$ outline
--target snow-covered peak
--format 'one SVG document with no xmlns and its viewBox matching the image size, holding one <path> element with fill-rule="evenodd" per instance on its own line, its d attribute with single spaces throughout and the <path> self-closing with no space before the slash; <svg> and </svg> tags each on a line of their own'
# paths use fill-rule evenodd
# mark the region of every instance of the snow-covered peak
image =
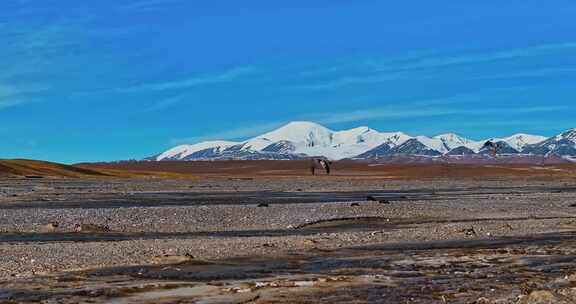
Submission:
<svg viewBox="0 0 576 304">
<path fill-rule="evenodd" d="M 414 138 L 427 147 L 433 150 L 437 151 L 441 153 L 447 153 L 449 150 L 444 143 L 443 139 L 437 138 L 431 138 L 424 136 L 418 136 Z"/>
<path fill-rule="evenodd" d="M 283 140 L 306 145 L 307 146 L 327 146 L 331 145 L 333 131 L 321 125 L 311 122 L 298 121 L 300 122 L 292 122 L 276 130 L 257 137 L 266 139 L 272 142 L 282 141 Z"/>
<path fill-rule="evenodd" d="M 433 137 L 433 139 L 440 140 L 444 145 L 447 150 L 451 150 L 462 146 L 473 150 L 476 146 L 476 142 L 463 137 L 457 134 L 453 133 L 447 133 L 445 134 L 441 134 Z"/>
<path fill-rule="evenodd" d="M 390 145 L 395 146 L 402 144 L 410 139 L 414 138 L 402 132 L 386 132 L 384 133 L 380 133 L 385 140 L 384 142 Z"/>
<path fill-rule="evenodd" d="M 157 156 L 156 160 L 182 159 L 196 152 L 208 149 L 215 149 L 222 150 L 240 143 L 228 141 L 207 141 L 196 144 L 190 145 L 181 145 L 173 148 Z"/>
<path fill-rule="evenodd" d="M 346 145 L 355 144 L 368 143 L 382 140 L 382 134 L 374 130 L 367 127 L 360 127 L 353 129 L 335 132 L 333 134 L 333 145 Z"/>
<path fill-rule="evenodd" d="M 523 133 L 519 133 L 505 138 L 500 139 L 510 145 L 513 148 L 519 151 L 521 151 L 528 145 L 536 144 L 541 142 L 547 139 L 546 137 L 528 134 Z"/>
<path fill-rule="evenodd" d="M 295 121 L 287 124 L 275 130 L 242 142 L 218 141 L 213 141 L 175 147 L 155 157 L 156 160 L 185 160 L 228 159 L 290 159 L 321 156 L 336 160 L 357 157 L 361 155 L 374 155 L 378 157 L 386 154 L 425 155 L 436 156 L 448 154 L 453 151 L 458 155 L 470 152 L 479 153 L 487 140 L 477 141 L 471 140 L 454 133 L 441 134 L 433 137 L 421 136 L 413 137 L 400 132 L 380 132 L 365 126 L 355 128 L 347 130 L 335 131 L 313 122 L 301 121 Z M 488 140 L 495 142 L 505 142 L 509 147 L 510 153 L 524 152 L 530 154 L 543 154 L 553 150 L 560 155 L 576 156 L 576 129 L 570 129 L 557 136 L 546 140 L 545 137 L 521 133 L 504 138 L 492 138 Z"/>
<path fill-rule="evenodd" d="M 258 137 L 247 141 L 242 144 L 240 150 L 247 150 L 260 151 L 263 149 L 276 142 L 264 137 Z"/>
<path fill-rule="evenodd" d="M 434 136 L 433 138 L 436 139 L 440 139 L 446 141 L 454 142 L 458 142 L 462 144 L 465 144 L 471 141 L 457 134 L 453 133 L 445 133 L 447 134 L 442 134 Z"/>
<path fill-rule="evenodd" d="M 576 128 L 571 128 L 573 129 L 570 129 L 557 136 L 557 140 L 566 139 L 576 143 Z"/>
</svg>

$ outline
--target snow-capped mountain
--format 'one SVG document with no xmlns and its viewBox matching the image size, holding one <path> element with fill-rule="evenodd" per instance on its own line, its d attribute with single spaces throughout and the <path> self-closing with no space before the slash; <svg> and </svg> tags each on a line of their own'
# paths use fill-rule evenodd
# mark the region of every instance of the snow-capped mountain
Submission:
<svg viewBox="0 0 576 304">
<path fill-rule="evenodd" d="M 553 154 L 555 155 L 572 159 L 576 157 L 576 129 L 570 129 L 554 137 L 545 140 L 539 143 L 526 146 L 525 153 L 529 154 L 542 155 L 548 155 Z"/>
<path fill-rule="evenodd" d="M 514 149 L 520 152 L 522 152 L 526 146 L 539 143 L 546 140 L 547 138 L 543 136 L 532 135 L 528 134 L 519 133 L 506 138 L 500 139 L 505 142 L 509 145 Z"/>
<path fill-rule="evenodd" d="M 552 153 L 561 156 L 576 157 L 576 129 L 569 130 L 557 136 L 550 138 L 522 133 L 503 138 L 493 138 L 476 141 L 451 133 L 443 134 L 432 137 L 407 135 L 401 132 L 380 132 L 365 126 L 343 131 L 335 131 L 313 122 L 292 122 L 278 129 L 242 142 L 220 141 L 212 141 L 178 146 L 149 159 L 154 160 L 213 160 L 298 159 L 313 157 L 325 157 L 332 160 L 351 159 L 375 159 L 403 155 L 429 157 L 461 157 L 471 155 L 489 155 L 494 152 L 485 146 L 487 140 L 499 144 L 498 154 L 507 155 L 525 154 L 536 155 L 546 155 Z"/>
<path fill-rule="evenodd" d="M 477 143 L 473 141 L 465 138 L 453 133 L 446 133 L 448 134 L 444 134 L 438 135 L 433 137 L 433 140 L 440 140 L 444 149 L 448 151 L 452 150 L 459 147 L 471 147 L 471 146 L 476 144 Z"/>
<path fill-rule="evenodd" d="M 235 142 L 225 141 L 208 141 L 196 144 L 190 145 L 182 145 L 175 147 L 160 154 L 154 157 L 155 160 L 184 160 L 190 158 L 196 158 L 194 154 L 200 152 L 206 154 L 210 152 L 216 154 L 221 152 L 230 147 L 239 144 Z"/>
</svg>

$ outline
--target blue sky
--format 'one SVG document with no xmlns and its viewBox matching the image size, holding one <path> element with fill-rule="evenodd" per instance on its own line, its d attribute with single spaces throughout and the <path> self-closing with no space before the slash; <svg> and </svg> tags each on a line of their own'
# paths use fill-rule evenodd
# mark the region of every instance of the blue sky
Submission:
<svg viewBox="0 0 576 304">
<path fill-rule="evenodd" d="M 0 6 L 0 157 L 44 159 L 69 163 L 147 157 L 176 144 L 209 139 L 242 139 L 265 132 L 292 120 L 313 120 L 334 129 L 341 129 L 364 125 L 383 131 L 401 131 L 416 135 L 432 135 L 452 131 L 474 139 L 523 132 L 551 135 L 576 126 L 576 21 L 576 2 L 572 0 L 537 1 L 531 0 L 433 1 L 301 0 L 283 1 L 255 0 L 236 1 L 140 0 L 2 0 Z"/>
</svg>

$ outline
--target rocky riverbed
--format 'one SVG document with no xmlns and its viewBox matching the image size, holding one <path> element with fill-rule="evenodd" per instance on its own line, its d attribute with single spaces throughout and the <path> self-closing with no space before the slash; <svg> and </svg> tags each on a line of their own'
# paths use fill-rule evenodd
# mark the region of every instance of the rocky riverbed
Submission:
<svg viewBox="0 0 576 304">
<path fill-rule="evenodd" d="M 214 178 L 197 180 L 73 179 L 5 179 L 0 182 L 0 302 L 93 303 L 306 303 L 313 301 L 332 303 L 573 303 L 576 299 L 576 241 L 576 179 L 460 179 L 395 180 L 357 177 L 310 178 Z"/>
</svg>

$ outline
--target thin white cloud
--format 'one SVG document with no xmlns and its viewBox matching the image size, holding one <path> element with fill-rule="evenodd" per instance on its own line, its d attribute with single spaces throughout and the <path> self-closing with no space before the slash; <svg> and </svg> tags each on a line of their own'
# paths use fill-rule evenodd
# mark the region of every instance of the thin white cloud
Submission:
<svg viewBox="0 0 576 304">
<path fill-rule="evenodd" d="M 323 113 L 316 115 L 316 119 L 306 119 L 315 121 L 322 124 L 331 124 L 351 122 L 379 119 L 394 119 L 430 117 L 452 115 L 492 115 L 505 113 L 510 114 L 538 113 L 566 111 L 572 108 L 565 106 L 549 106 L 545 107 L 507 108 L 492 108 L 479 110 L 461 109 L 419 109 L 418 107 L 402 109 L 398 107 L 386 107 L 366 109 L 349 112 L 329 113 Z M 177 138 L 170 140 L 170 145 L 189 144 L 212 140 L 233 140 L 242 141 L 265 133 L 282 126 L 286 122 L 272 122 L 237 128 L 225 131 L 206 134 L 194 137 L 182 138 Z M 485 124 L 496 124 L 507 125 L 507 121 L 489 122 Z M 425 101 L 420 104 L 432 104 L 432 101 Z M 486 125 L 484 124 L 474 123 L 480 125 Z"/>
<path fill-rule="evenodd" d="M 1 99 L 0 97 L 0 110 L 7 108 L 16 106 L 29 102 L 29 100 L 15 99 Z"/>
<path fill-rule="evenodd" d="M 182 138 L 176 138 L 171 140 L 169 143 L 173 145 L 178 144 L 194 143 L 202 141 L 211 140 L 241 140 L 259 135 L 279 127 L 285 123 L 283 122 L 273 122 L 269 123 L 266 123 L 246 126 L 225 131 L 206 134 L 194 137 Z"/>
<path fill-rule="evenodd" d="M 389 107 L 372 108 L 348 112 L 330 113 L 318 114 L 319 122 L 328 124 L 333 123 L 338 123 L 353 122 L 365 120 L 415 118 L 454 115 L 489 115 L 506 113 L 507 114 L 519 114 L 547 112 L 561 112 L 572 108 L 565 106 L 551 106 L 515 108 L 489 108 L 467 109 L 439 108 L 421 108 L 417 106 L 413 106 L 408 109 L 403 109 L 397 106 L 391 106 Z"/>
<path fill-rule="evenodd" d="M 568 42 L 564 43 L 539 45 L 529 47 L 484 53 L 473 54 L 458 56 L 440 57 L 422 58 L 414 63 L 405 65 L 403 69 L 437 68 L 455 65 L 468 64 L 473 64 L 489 62 L 501 60 L 547 55 L 552 51 L 571 50 L 576 49 L 576 42 Z"/>
<path fill-rule="evenodd" d="M 0 84 L 0 109 L 4 109 L 35 101 L 35 94 L 50 89 L 46 86 L 35 85 L 23 86 L 19 87 L 7 85 Z"/>
<path fill-rule="evenodd" d="M 472 78 L 478 80 L 485 80 L 508 79 L 513 78 L 536 77 L 540 77 L 561 76 L 565 76 L 565 74 L 576 73 L 576 68 L 549 68 L 545 69 L 539 69 L 535 70 L 521 71 L 510 73 L 495 75 L 491 75 Z"/>
<path fill-rule="evenodd" d="M 195 76 L 189 78 L 167 82 L 153 83 L 118 89 L 116 91 L 129 93 L 151 91 L 162 91 L 180 89 L 185 89 L 198 86 L 211 84 L 224 83 L 236 80 L 246 75 L 253 73 L 255 69 L 252 67 L 249 66 L 245 67 L 237 67 L 220 73 Z"/>
<path fill-rule="evenodd" d="M 171 4 L 181 2 L 181 0 L 145 0 L 141 1 L 136 1 L 132 3 L 119 6 L 118 9 L 121 11 L 147 11 L 156 10 L 168 4 Z"/>
<path fill-rule="evenodd" d="M 161 100 L 157 102 L 149 107 L 144 109 L 144 112 L 153 112 L 165 109 L 170 107 L 176 104 L 181 102 L 183 100 L 183 96 L 175 96 L 177 97 L 173 97 Z"/>
<path fill-rule="evenodd" d="M 295 87 L 313 89 L 331 89 L 360 84 L 381 83 L 403 79 L 428 79 L 437 77 L 435 73 L 437 69 L 448 68 L 454 66 L 480 64 L 506 60 L 511 60 L 529 57 L 547 56 L 559 51 L 576 50 L 576 42 L 565 42 L 567 43 L 547 44 L 506 50 L 468 54 L 455 56 L 441 56 L 438 52 L 424 51 L 420 54 L 415 52 L 409 56 L 401 56 L 369 61 L 364 60 L 355 64 L 347 64 L 340 66 L 331 66 L 324 71 L 328 74 L 334 71 L 346 72 L 346 76 Z M 318 74 L 322 71 L 314 70 L 300 73 L 304 76 Z"/>
<path fill-rule="evenodd" d="M 421 74 L 415 75 L 412 73 L 404 71 L 399 72 L 393 72 L 382 74 L 375 74 L 364 76 L 350 76 L 344 77 L 329 81 L 316 84 L 312 84 L 306 85 L 296 86 L 296 88 L 313 89 L 325 90 L 326 89 L 333 89 L 345 86 L 360 84 L 366 84 L 381 83 L 389 81 L 399 80 L 404 79 L 432 79 L 436 77 L 435 75 L 427 75 Z"/>
<path fill-rule="evenodd" d="M 498 108 L 484 108 L 477 106 L 472 109 L 463 109 L 457 107 L 463 104 L 470 105 L 483 103 L 486 97 L 502 96 L 509 93 L 527 91 L 534 87 L 524 86 L 505 88 L 493 88 L 484 90 L 483 95 L 472 93 L 463 94 L 442 98 L 434 98 L 404 102 L 387 106 L 343 112 L 335 112 L 315 113 L 308 115 L 295 117 L 291 120 L 306 120 L 313 121 L 323 124 L 333 124 L 381 119 L 402 119 L 431 117 L 453 115 L 493 115 L 505 113 L 510 114 L 517 114 L 555 112 L 571 110 L 572 107 L 556 105 L 532 107 Z M 265 123 L 192 137 L 171 139 L 170 144 L 177 144 L 194 143 L 209 140 L 244 140 L 251 137 L 257 136 L 281 126 L 287 122 Z"/>
</svg>

